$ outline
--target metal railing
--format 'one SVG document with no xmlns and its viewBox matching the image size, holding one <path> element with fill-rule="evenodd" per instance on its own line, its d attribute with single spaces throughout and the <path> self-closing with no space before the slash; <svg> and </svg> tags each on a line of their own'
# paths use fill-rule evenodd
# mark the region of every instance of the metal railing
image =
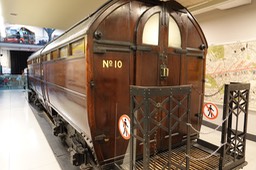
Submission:
<svg viewBox="0 0 256 170">
<path fill-rule="evenodd" d="M 220 153 L 220 157 L 219 170 L 228 170 L 238 166 L 245 163 L 245 159 L 246 137 L 247 130 L 248 112 L 249 98 L 250 84 L 231 83 L 226 85 L 225 86 L 224 102 L 223 111 L 223 120 L 229 120 L 227 121 L 223 121 L 222 128 L 222 133 L 221 144 L 225 144 L 222 148 Z M 238 125 L 238 124 L 243 122 L 242 129 Z M 232 163 L 226 164 L 228 159 Z"/>
<path fill-rule="evenodd" d="M 156 145 L 152 151 L 152 141 L 156 143 L 159 138 L 157 134 L 156 136 L 157 131 L 163 131 L 167 132 L 169 140 L 168 145 L 168 161 L 161 165 L 163 169 L 171 169 L 174 167 L 181 169 L 189 169 L 189 159 L 191 143 L 190 138 L 190 128 L 191 127 L 187 126 L 186 131 L 186 155 L 177 163 L 171 162 L 173 155 L 172 148 L 172 138 L 174 131 L 179 125 L 183 123 L 185 125 L 190 122 L 190 118 L 191 86 L 181 86 L 155 87 L 151 87 L 131 86 L 130 90 L 131 122 L 131 126 L 130 169 L 136 169 L 136 157 L 140 149 L 136 148 L 136 146 L 142 145 L 143 159 L 143 169 L 148 170 L 153 168 L 149 168 L 154 166 L 154 158 L 158 151 Z"/>
<path fill-rule="evenodd" d="M 26 76 L 24 75 L 12 75 L 6 74 L 8 75 L 0 75 L 0 90 L 9 89 L 20 89 L 25 88 L 27 80 L 26 81 Z"/>
</svg>

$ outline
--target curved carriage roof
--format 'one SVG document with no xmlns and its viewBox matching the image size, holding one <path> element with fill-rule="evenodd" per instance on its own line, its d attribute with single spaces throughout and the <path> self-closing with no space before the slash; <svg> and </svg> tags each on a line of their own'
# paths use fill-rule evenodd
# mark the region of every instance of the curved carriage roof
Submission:
<svg viewBox="0 0 256 170">
<path fill-rule="evenodd" d="M 53 49 L 66 45 L 69 42 L 82 36 L 86 34 L 92 24 L 99 15 L 104 9 L 102 9 L 114 0 L 110 0 L 108 1 L 96 11 L 88 17 L 78 23 L 66 31 L 61 35 L 52 41 L 45 45 L 45 46 L 34 53 L 27 59 L 30 60 L 39 56 L 42 54 L 48 53 L 49 52 Z"/>
<path fill-rule="evenodd" d="M 114 3 L 120 0 L 109 0 L 104 4 L 96 11 L 89 16 L 84 19 L 66 31 L 61 35 L 52 41 L 50 42 L 42 48 L 40 49 L 36 52 L 31 55 L 28 59 L 28 61 L 37 57 L 43 54 L 47 54 L 48 53 L 54 49 L 67 45 L 70 41 L 74 40 L 83 36 L 86 35 L 90 27 L 96 19 L 107 7 L 111 5 L 111 3 Z M 196 20 L 190 12 L 186 9 L 186 11 L 193 19 L 198 27 L 199 31 L 202 32 L 201 28 Z M 202 33 L 201 35 L 205 42 L 208 47 L 206 39 L 204 34 Z M 178 7 L 184 9 L 184 7 L 183 6 L 179 4 L 180 6 Z"/>
</svg>

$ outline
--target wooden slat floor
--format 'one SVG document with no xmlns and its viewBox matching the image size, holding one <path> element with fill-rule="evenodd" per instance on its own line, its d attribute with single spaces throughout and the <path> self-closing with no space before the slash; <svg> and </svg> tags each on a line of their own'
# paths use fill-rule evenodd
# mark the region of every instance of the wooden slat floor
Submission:
<svg viewBox="0 0 256 170">
<path fill-rule="evenodd" d="M 192 170 L 211 170 L 218 169 L 219 161 L 219 155 L 217 154 L 213 155 L 210 157 L 208 156 L 212 153 L 210 153 L 202 148 L 192 146 L 190 152 L 190 157 L 193 159 L 190 159 L 190 164 L 189 169 Z M 162 153 L 155 155 L 150 158 L 150 161 L 149 168 L 153 170 L 157 170 L 168 169 L 168 159 L 169 155 L 168 152 L 162 152 Z M 171 169 L 175 170 L 178 168 L 173 165 L 178 165 L 183 166 L 184 170 L 185 169 L 186 163 L 185 156 L 186 158 L 186 150 L 185 146 L 172 150 L 171 163 Z M 142 170 L 143 168 L 143 160 L 141 160 L 136 162 L 136 170 Z M 226 160 L 226 164 L 232 160 L 228 159 L 230 160 Z M 207 158 L 205 159 L 202 158 Z"/>
</svg>

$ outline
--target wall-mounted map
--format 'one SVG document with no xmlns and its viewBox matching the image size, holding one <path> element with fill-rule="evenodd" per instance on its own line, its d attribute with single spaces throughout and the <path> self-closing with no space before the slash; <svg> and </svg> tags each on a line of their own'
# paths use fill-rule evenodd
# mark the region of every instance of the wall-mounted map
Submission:
<svg viewBox="0 0 256 170">
<path fill-rule="evenodd" d="M 224 84 L 232 82 L 251 83 L 250 96 L 250 102 L 249 106 L 251 110 L 256 110 L 256 41 L 252 41 L 250 42 L 245 42 L 229 44 L 222 45 L 210 46 L 208 50 L 206 65 L 206 75 L 205 94 L 207 95 L 216 94 L 210 97 L 205 97 L 205 100 L 213 102 L 217 104 L 223 104 L 224 88 Z"/>
</svg>

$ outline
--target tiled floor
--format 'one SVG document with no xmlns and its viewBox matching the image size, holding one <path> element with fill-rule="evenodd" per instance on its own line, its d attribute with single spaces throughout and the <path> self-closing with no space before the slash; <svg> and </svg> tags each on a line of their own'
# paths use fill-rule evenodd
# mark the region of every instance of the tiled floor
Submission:
<svg viewBox="0 0 256 170">
<path fill-rule="evenodd" d="M 20 90 L 0 90 L 0 147 L 1 145 L 0 154 L 0 169 L 3 170 L 56 170 L 60 169 L 59 165 L 49 145 L 28 104 L 24 96 L 26 95 Z"/>
<path fill-rule="evenodd" d="M 21 90 L 0 90 L 0 147 L 0 170 L 57 170 L 61 169 L 50 146 L 49 145 L 34 115 L 25 98 L 25 93 Z M 248 165 L 242 169 L 246 170 L 255 170 L 256 164 L 256 142 L 254 142 L 247 140 L 246 158 Z M 214 133 L 206 134 L 207 135 L 202 134 L 200 135 L 202 139 L 219 146 L 220 144 L 220 132 L 216 131 Z M 210 132 L 213 130 L 203 126 L 201 132 Z"/>
</svg>

